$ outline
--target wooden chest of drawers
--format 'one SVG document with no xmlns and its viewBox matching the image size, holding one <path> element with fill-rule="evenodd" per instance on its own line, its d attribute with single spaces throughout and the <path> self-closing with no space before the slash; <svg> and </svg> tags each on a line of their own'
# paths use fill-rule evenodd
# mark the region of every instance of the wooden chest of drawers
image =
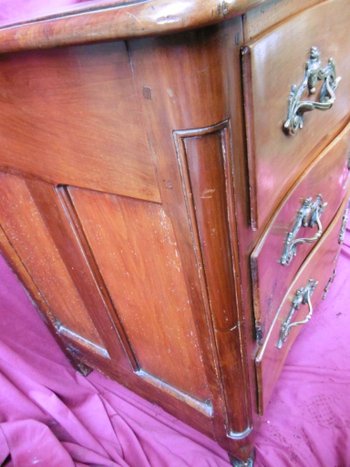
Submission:
<svg viewBox="0 0 350 467">
<path fill-rule="evenodd" d="M 2 20 L 0 32 L 0 166 L 0 247 L 28 290 L 70 359 L 85 374 L 95 367 L 218 441 L 231 454 L 234 465 L 250 465 L 256 429 L 290 348 L 331 286 L 347 217 L 350 134 L 350 58 L 350 7 L 347 0 L 303 0 L 177 1 L 158 0 L 77 2 L 65 7 L 50 5 L 50 12 L 18 10 Z"/>
</svg>

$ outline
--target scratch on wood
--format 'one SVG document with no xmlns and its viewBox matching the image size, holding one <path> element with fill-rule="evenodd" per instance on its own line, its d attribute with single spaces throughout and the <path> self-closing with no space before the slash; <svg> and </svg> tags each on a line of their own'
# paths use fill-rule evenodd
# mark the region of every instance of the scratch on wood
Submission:
<svg viewBox="0 0 350 467">
<path fill-rule="evenodd" d="M 214 189 L 207 189 L 203 191 L 201 195 L 201 199 L 211 199 L 213 194 L 214 194 L 216 190 Z"/>
</svg>

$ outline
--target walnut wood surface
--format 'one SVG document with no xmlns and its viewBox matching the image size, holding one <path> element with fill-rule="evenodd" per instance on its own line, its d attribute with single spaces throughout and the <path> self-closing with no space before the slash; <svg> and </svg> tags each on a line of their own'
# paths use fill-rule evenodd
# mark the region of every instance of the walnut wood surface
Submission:
<svg viewBox="0 0 350 467">
<path fill-rule="evenodd" d="M 196 354 L 198 343 L 181 264 L 170 219 L 159 205 L 131 199 L 102 194 L 71 188 L 69 192 L 75 208 L 115 307 L 116 312 L 121 322 L 136 357 L 138 367 L 164 382 L 202 401 L 210 398 L 200 354 Z M 174 365 L 175 360 L 182 365 Z"/>
<path fill-rule="evenodd" d="M 311 250 L 318 242 L 298 245 L 296 255 L 288 265 L 283 265 L 279 263 L 283 250 L 287 233 L 291 231 L 298 211 L 303 201 L 310 196 L 314 201 L 319 193 L 327 205 L 321 216 L 322 227 L 325 231 L 344 198 L 349 177 L 350 129 L 349 124 L 344 131 L 327 147 L 302 176 L 283 201 L 253 252 L 251 256 L 251 265 L 254 296 L 254 307 L 256 323 L 267 333 L 275 316 L 276 310 L 294 276 Z M 297 234 L 297 238 L 309 238 L 315 235 L 317 228 L 302 227 Z"/>
<path fill-rule="evenodd" d="M 42 215 L 36 201 L 36 184 L 28 184 L 21 178 L 10 175 L 1 174 L 0 194 L 1 204 L 1 224 L 11 243 L 22 259 L 27 268 L 31 270 L 31 275 L 41 292 L 45 300 L 51 304 L 52 313 L 60 320 L 69 325 L 72 331 L 79 332 L 85 338 L 95 343 L 103 346 L 103 343 L 94 326 L 91 318 L 75 287 L 74 278 L 71 277 L 71 269 L 64 264 L 55 244 L 47 229 L 46 216 L 50 218 L 49 222 L 54 226 L 55 221 L 59 223 L 62 222 L 57 208 L 50 198 L 50 187 L 46 190 L 45 199 L 39 197 L 38 202 L 47 202 L 47 208 Z M 53 229 L 54 233 L 61 234 L 60 230 Z M 83 290 L 88 293 L 88 288 Z M 75 313 L 70 313 L 73 308 Z"/>
<path fill-rule="evenodd" d="M 44 302 L 49 308 L 48 316 L 55 326 L 58 333 L 63 332 L 63 336 L 68 343 L 66 331 L 70 332 L 70 344 L 83 353 L 90 353 L 95 364 L 104 368 L 109 364 L 100 358 L 115 359 L 122 368 L 130 368 L 130 364 L 119 342 L 99 287 L 96 283 L 88 262 L 75 235 L 59 197 L 53 187 L 45 183 L 23 179 L 12 175 L 1 174 L 1 187 L 0 222 L 9 241 L 21 259 L 25 268 L 29 273 Z"/>
<path fill-rule="evenodd" d="M 350 110 L 350 88 L 347 84 L 350 79 L 350 61 L 347 51 L 350 47 L 350 38 L 347 33 L 350 22 L 350 8 L 347 0 L 330 0 L 307 10 L 274 28 L 244 48 L 244 69 L 251 80 L 244 83 L 247 100 L 246 110 L 249 140 L 248 154 L 249 166 L 249 182 L 251 186 L 252 224 L 262 226 L 267 221 L 286 187 L 291 185 L 315 155 L 313 151 L 318 144 L 326 144 L 339 130 Z M 343 79 L 336 92 L 337 98 L 333 107 L 327 111 L 309 111 L 305 116 L 304 128 L 294 136 L 288 136 L 283 132 L 282 127 L 287 115 L 287 106 L 290 89 L 293 84 L 299 85 L 303 78 L 305 65 L 310 48 L 315 45 L 320 49 L 323 67 L 332 56 L 335 61 L 337 73 Z"/>
<path fill-rule="evenodd" d="M 231 247 L 233 240 L 230 225 L 235 221 L 230 216 L 227 201 L 232 195 L 231 173 L 230 140 L 231 129 L 227 121 L 208 128 L 176 132 L 178 150 L 184 182 L 184 190 L 188 197 L 187 202 L 191 217 L 197 219 L 192 229 L 198 228 L 198 238 L 200 253 L 199 261 L 203 261 L 204 286 L 207 292 L 211 310 L 216 342 L 221 362 L 221 370 L 224 383 L 229 432 L 234 431 L 243 432 L 248 429 L 247 422 L 247 413 L 242 412 L 241 420 L 235 408 L 240 399 L 242 406 L 246 401 L 242 400 L 240 388 L 244 383 L 242 379 L 242 362 L 236 357 L 240 354 L 238 346 L 241 340 L 238 312 L 238 298 L 234 276 L 238 277 L 238 271 L 234 271 L 232 251 Z"/>
<path fill-rule="evenodd" d="M 320 3 L 320 0 L 305 0 L 301 1 L 295 0 L 269 0 L 246 12 L 243 17 L 244 36 L 246 41 L 249 41 L 268 29 L 273 27 L 287 18 L 300 12 L 307 8 Z"/>
<path fill-rule="evenodd" d="M 3 27 L 9 26 L 14 24 L 37 21 L 46 18 L 50 18 L 63 16 L 102 9 L 125 5 L 131 5 L 139 3 L 145 0 L 52 0 L 49 2 L 44 2 L 41 0 L 0 0 L 0 26 Z"/>
<path fill-rule="evenodd" d="M 231 452 L 242 458 L 249 457 L 251 448 L 249 396 L 240 397 L 248 386 L 242 351 L 244 344 L 238 306 L 235 302 L 229 312 L 231 327 L 214 329 L 207 295 L 202 285 L 200 258 L 196 253 L 197 244 L 193 236 L 195 225 L 189 218 L 183 186 L 173 135 L 173 129 L 190 128 L 225 121 L 229 115 L 225 102 L 240 88 L 239 75 L 226 77 L 225 69 L 238 69 L 241 26 L 238 20 L 219 28 L 148 42 L 115 43 L 6 55 L 0 75 L 5 89 L 3 115 L 0 125 L 5 143 L 0 159 L 3 176 L 15 179 L 35 193 L 32 208 L 30 198 L 22 206 L 26 213 L 20 226 L 20 218 L 3 225 L 5 234 L 22 247 L 18 254 L 26 271 L 35 279 L 41 258 L 28 251 L 57 250 L 53 269 L 49 262 L 41 283 L 26 281 L 34 297 L 37 289 L 46 291 L 44 310 L 55 323 L 53 308 L 60 319 L 56 328 L 72 358 L 89 366 L 98 368 L 218 440 Z M 71 294 L 78 293 L 74 301 L 85 300 L 86 290 L 99 295 L 104 308 L 88 306 L 87 318 L 82 310 L 79 315 L 88 331 L 84 334 L 68 314 L 64 313 L 55 301 L 56 286 L 50 275 L 65 276 L 65 268 L 69 271 Z M 235 271 L 238 265 L 236 240 L 230 235 L 232 250 L 228 267 Z M 222 210 L 230 210 L 230 223 L 234 222 L 232 198 L 222 205 L 226 191 L 215 202 Z M 17 211 L 16 192 L 9 190 L 5 209 L 12 214 Z M 197 78 L 184 83 L 182 71 L 177 66 L 180 53 L 189 75 Z M 225 139 L 226 149 L 215 157 L 228 157 L 230 139 L 227 133 Z M 212 279 L 212 291 L 221 282 L 220 276 Z M 233 274 L 228 286 L 233 291 L 237 287 Z M 58 206 L 61 214 L 55 221 L 50 220 Z M 86 274 L 92 274 L 95 284 L 87 284 Z M 215 316 L 221 314 L 220 305 L 215 305 Z M 21 64 L 28 68 L 26 81 Z M 88 347 L 97 334 L 101 339 Z M 6 115 L 11 115 L 13 126 L 9 125 Z M 212 180 L 220 187 L 220 176 Z M 85 266 L 81 262 L 78 255 L 83 255 Z M 88 328 L 89 316 L 94 324 Z M 68 292 L 65 299 L 70 303 Z"/>
<path fill-rule="evenodd" d="M 266 402 L 283 361 L 254 366 L 258 347 L 255 337 L 250 256 L 255 247 L 264 251 L 264 238 L 284 239 L 288 213 L 295 210 L 294 201 L 304 196 L 303 187 L 329 194 L 329 207 L 325 218 L 328 225 L 344 195 L 343 182 L 347 133 L 336 136 L 349 121 L 348 92 L 344 82 L 348 72 L 346 10 L 330 42 L 330 27 L 321 33 L 326 15 L 334 19 L 344 5 L 344 0 L 327 1 L 292 18 L 286 16 L 302 10 L 314 2 L 274 2 L 274 21 L 281 22 L 277 28 L 264 19 L 258 27 L 256 12 L 250 17 L 251 31 L 261 39 L 249 43 L 252 54 L 241 69 L 241 48 L 248 25 L 238 14 L 260 4 L 271 9 L 271 2 L 240 0 L 230 2 L 186 0 L 182 2 L 155 0 L 127 4 L 104 2 L 80 3 L 84 13 L 74 15 L 74 1 L 64 14 L 52 11 L 53 17 L 0 30 L 0 50 L 9 52 L 0 57 L 0 133 L 2 144 L 0 155 L 0 246 L 53 328 L 72 361 L 104 372 L 214 439 L 235 456 L 246 461 L 251 454 L 253 440 L 252 427 L 259 424 L 256 416 L 257 374 L 259 378 L 259 399 Z M 298 143 L 280 135 L 290 85 L 300 79 L 309 44 L 304 45 L 301 36 L 311 41 L 313 31 L 321 45 L 327 43 L 321 57 L 333 51 L 342 79 L 335 108 L 323 118 L 310 115 Z M 270 261 L 260 279 L 268 287 L 275 274 Z M 283 220 L 275 223 L 265 236 L 268 218 L 276 218 L 283 212 Z M 285 291 L 300 272 L 296 266 L 283 287 Z M 266 134 L 258 141 L 254 132 L 257 122 Z M 254 231 L 249 222 L 257 213 L 261 217 Z M 265 89 L 273 101 L 259 101 Z M 276 251 L 274 240 L 267 240 L 268 250 Z M 311 18 L 311 32 L 306 32 L 306 18 Z M 245 79 L 246 98 L 243 103 L 242 83 Z M 263 160 L 269 144 L 274 150 Z M 127 43 L 110 39 L 130 37 Z M 138 34 L 158 36 L 137 39 Z M 273 71 L 274 85 L 267 82 Z M 180 34 L 157 35 L 183 30 Z M 278 105 L 284 111 L 276 117 Z M 259 306 L 264 307 L 264 291 Z M 289 58 L 295 74 L 290 73 Z"/>
<path fill-rule="evenodd" d="M 324 294 L 326 288 L 329 284 L 329 280 L 333 273 L 340 248 L 339 239 L 343 213 L 348 203 L 347 198 L 339 210 L 336 217 L 331 224 L 326 234 L 322 239 L 315 250 L 311 254 L 296 276 L 280 306 L 276 312 L 276 318 L 264 344 L 256 358 L 257 376 L 259 396 L 259 412 L 263 414 L 275 383 L 281 371 L 286 358 L 299 333 L 302 332 L 304 326 L 312 325 L 312 320 L 317 318 L 317 305 L 321 300 Z M 291 303 L 297 290 L 307 284 L 309 279 L 317 280 L 318 284 L 312 296 L 312 302 L 314 309 L 314 314 L 310 321 L 304 325 L 297 326 L 292 328 L 286 341 L 281 349 L 277 348 L 281 326 L 288 315 L 291 307 Z M 303 320 L 309 311 L 307 305 L 301 305 L 299 309 L 294 316 L 293 321 Z"/>
<path fill-rule="evenodd" d="M 9 18 L 3 22 L 3 27 L 0 31 L 0 52 L 15 51 L 29 49 L 54 47 L 64 45 L 77 44 L 115 39 L 126 39 L 134 37 L 167 34 L 205 26 L 223 21 L 240 14 L 250 8 L 264 2 L 264 0 L 183 0 L 176 2 L 169 0 L 150 0 L 139 2 L 131 1 L 129 5 L 124 6 L 117 2 L 112 2 L 108 8 L 98 8 L 99 2 L 94 2 L 95 7 L 90 11 L 74 13 L 72 9 L 67 16 L 61 8 L 56 6 L 56 11 L 51 17 L 35 18 L 36 14 L 28 12 L 27 21 L 22 24 L 14 24 Z M 36 20 L 31 22 L 31 17 Z M 107 2 L 101 2 L 103 6 Z M 20 15 L 20 19 L 25 19 Z"/>
<path fill-rule="evenodd" d="M 121 194 L 154 201 L 161 201 L 152 158 L 148 147 L 126 45 L 122 42 L 112 44 L 105 44 L 57 49 L 50 52 L 40 51 L 2 56 L 0 60 L 0 83 L 1 95 L 0 118 L 0 132 L 2 147 L 0 160 L 2 167 L 56 184 L 76 185 L 97 190 Z"/>
</svg>

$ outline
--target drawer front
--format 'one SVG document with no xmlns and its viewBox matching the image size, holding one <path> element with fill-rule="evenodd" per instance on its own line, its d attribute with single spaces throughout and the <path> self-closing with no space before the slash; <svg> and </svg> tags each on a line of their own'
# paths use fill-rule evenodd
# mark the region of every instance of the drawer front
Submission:
<svg viewBox="0 0 350 467">
<path fill-rule="evenodd" d="M 246 119 L 248 142 L 249 176 L 251 203 L 251 225 L 260 226 L 267 221 L 279 199 L 313 158 L 317 148 L 324 147 L 344 124 L 349 113 L 350 99 L 350 36 L 348 32 L 350 21 L 350 6 L 348 0 L 335 0 L 325 2 L 307 10 L 276 27 L 243 49 L 243 61 Z M 304 127 L 296 131 L 295 135 L 286 134 L 287 130 L 283 128 L 287 120 L 292 84 L 301 94 L 291 99 L 290 114 L 304 114 Z M 311 61 L 310 56 L 310 47 L 317 47 L 320 53 L 319 62 L 320 72 L 312 96 L 308 91 L 314 84 L 304 82 L 306 61 L 310 61 L 309 71 L 318 67 L 315 50 Z M 334 74 L 328 61 L 331 57 L 335 63 L 335 75 L 342 78 L 334 93 L 335 99 L 333 106 L 329 105 L 330 94 L 321 95 L 321 89 L 326 82 L 331 86 Z M 306 108 L 302 101 L 322 102 L 315 107 L 322 107 L 311 111 L 311 103 Z"/>
<path fill-rule="evenodd" d="M 265 342 L 259 351 L 256 360 L 256 365 L 258 388 L 258 396 L 259 412 L 263 413 L 277 379 L 290 349 L 303 327 L 310 321 L 309 325 L 312 325 L 312 319 L 313 312 L 327 291 L 334 276 L 335 265 L 342 240 L 342 233 L 345 227 L 346 217 L 344 213 L 348 201 L 344 201 L 329 229 L 318 246 L 311 254 L 293 282 L 276 313 L 276 317 Z M 317 309 L 315 313 L 317 317 Z"/>
<path fill-rule="evenodd" d="M 297 271 L 311 250 L 320 240 L 324 231 L 332 220 L 344 197 L 346 191 L 349 170 L 348 166 L 350 147 L 350 124 L 321 154 L 287 195 L 253 252 L 251 256 L 251 264 L 255 319 L 261 334 L 269 329 L 277 308 Z"/>
</svg>

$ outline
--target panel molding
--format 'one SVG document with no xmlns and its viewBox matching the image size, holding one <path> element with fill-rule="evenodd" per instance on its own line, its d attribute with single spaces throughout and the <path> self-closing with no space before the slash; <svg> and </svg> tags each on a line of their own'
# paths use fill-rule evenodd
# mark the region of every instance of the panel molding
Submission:
<svg viewBox="0 0 350 467">
<path fill-rule="evenodd" d="M 183 402 L 195 409 L 204 415 L 208 417 L 213 417 L 214 413 L 212 402 L 209 400 L 201 401 L 191 396 L 169 384 L 168 384 L 156 377 L 141 369 L 134 373 L 148 383 L 182 402 Z"/>
<path fill-rule="evenodd" d="M 137 362 L 136 370 L 143 370 L 176 389 L 198 400 L 206 400 L 211 398 L 203 363 L 198 352 L 199 347 L 193 314 L 178 247 L 171 219 L 163 207 L 140 200 L 128 199 L 106 194 L 96 196 L 88 190 L 69 189 L 69 194 L 96 263 L 96 268 L 101 275 L 107 288 L 119 321 L 132 348 Z"/>
<path fill-rule="evenodd" d="M 67 338 L 75 342 L 93 352 L 98 354 L 104 358 L 110 359 L 110 355 L 106 349 L 96 344 L 70 329 L 62 324 L 59 320 L 55 320 L 54 325 L 57 332 L 60 336 Z"/>
<path fill-rule="evenodd" d="M 119 319 L 117 311 L 115 308 L 107 287 L 96 262 L 95 258 L 85 234 L 78 216 L 75 209 L 73 201 L 68 191 L 69 186 L 58 186 L 56 191 L 64 209 L 67 217 L 76 236 L 91 271 L 98 290 L 99 290 L 103 299 L 108 315 L 120 341 L 131 366 L 135 370 L 140 369 L 137 360 L 122 324 Z"/>
</svg>

